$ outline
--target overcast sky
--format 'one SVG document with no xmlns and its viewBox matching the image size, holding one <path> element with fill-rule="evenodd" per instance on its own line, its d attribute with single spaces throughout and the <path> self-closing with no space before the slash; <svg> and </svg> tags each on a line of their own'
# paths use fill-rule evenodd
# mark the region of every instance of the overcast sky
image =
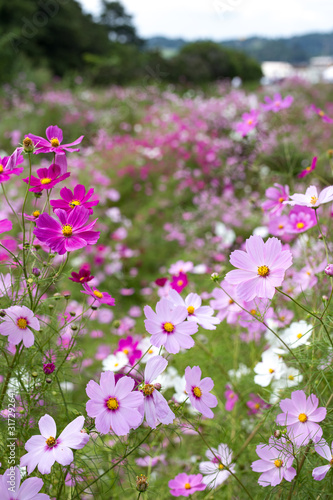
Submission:
<svg viewBox="0 0 333 500">
<path fill-rule="evenodd" d="M 218 40 L 247 37 L 253 35 L 259 35 L 272 37 L 296 35 L 312 32 L 326 32 L 333 31 L 333 0 L 205 0 L 123 0 L 122 2 L 128 12 L 133 15 L 134 23 L 142 37 L 162 35 L 174 38 L 181 37 L 189 40 L 203 38 Z M 87 11 L 93 13 L 99 13 L 100 0 L 79 0 Z"/>
</svg>

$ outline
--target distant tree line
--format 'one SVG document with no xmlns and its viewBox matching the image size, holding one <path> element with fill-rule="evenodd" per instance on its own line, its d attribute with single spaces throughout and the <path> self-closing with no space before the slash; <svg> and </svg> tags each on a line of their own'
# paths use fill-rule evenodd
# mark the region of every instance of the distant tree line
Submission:
<svg viewBox="0 0 333 500">
<path fill-rule="evenodd" d="M 165 58 L 159 50 L 150 50 L 145 43 L 138 35 L 130 17 L 121 3 L 103 0 L 101 14 L 97 19 L 83 11 L 80 4 L 75 0 L 0 0 L 0 83 L 13 82 L 19 73 L 33 72 L 41 68 L 56 76 L 81 75 L 89 79 L 92 84 L 105 85 L 112 83 L 124 84 L 141 79 L 153 82 L 202 83 L 239 76 L 244 80 L 258 80 L 261 76 L 261 69 L 257 62 L 242 52 L 207 41 L 187 44 L 173 57 Z"/>
</svg>

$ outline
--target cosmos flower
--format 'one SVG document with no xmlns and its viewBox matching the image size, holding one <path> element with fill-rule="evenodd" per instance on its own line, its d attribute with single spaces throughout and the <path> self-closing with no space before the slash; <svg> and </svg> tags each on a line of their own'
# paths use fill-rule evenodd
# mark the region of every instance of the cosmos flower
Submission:
<svg viewBox="0 0 333 500">
<path fill-rule="evenodd" d="M 187 497 L 191 495 L 197 491 L 202 491 L 207 487 L 202 481 L 203 478 L 201 474 L 193 475 L 188 475 L 185 473 L 180 473 L 173 479 L 169 481 L 168 485 L 170 489 L 170 494 L 175 497 L 183 496 Z"/>
<path fill-rule="evenodd" d="M 143 394 L 139 391 L 132 392 L 135 383 L 134 379 L 128 376 L 124 376 L 115 383 L 115 377 L 112 371 L 101 372 L 100 385 L 92 380 L 87 384 L 86 393 L 90 399 L 86 404 L 86 409 L 87 413 L 90 417 L 95 418 L 95 424 L 97 431 L 103 434 L 107 434 L 112 430 L 116 435 L 121 436 L 128 434 L 130 429 L 139 426 L 142 420 L 142 416 L 138 409 L 143 402 Z"/>
<path fill-rule="evenodd" d="M 61 144 L 63 140 L 63 133 L 61 129 L 57 126 L 49 126 L 46 130 L 46 135 L 47 139 L 31 134 L 29 134 L 26 136 L 32 140 L 36 149 L 34 151 L 35 154 L 44 153 L 50 153 L 65 154 L 66 151 L 71 152 L 76 152 L 81 150 L 78 148 L 74 148 L 72 147 L 81 143 L 84 136 L 83 135 L 73 142 L 68 144 Z"/>
<path fill-rule="evenodd" d="M 73 272 L 71 274 L 72 277 L 69 277 L 70 280 L 74 282 L 81 283 L 86 283 L 90 281 L 95 277 L 90 274 L 90 269 L 83 267 L 79 270 L 79 273 Z"/>
<path fill-rule="evenodd" d="M 159 375 L 165 370 L 169 362 L 161 356 L 158 355 L 150 358 L 146 364 L 144 375 L 144 382 L 139 388 L 144 396 L 144 401 L 139 410 L 141 412 L 142 416 L 145 415 L 146 421 L 150 427 L 155 429 L 158 424 L 161 423 L 167 425 L 172 423 L 175 417 L 174 413 L 171 411 L 167 402 L 154 383 Z"/>
<path fill-rule="evenodd" d="M 179 294 L 176 290 L 169 290 L 169 298 L 175 306 L 182 306 L 186 307 L 188 313 L 187 320 L 197 322 L 203 329 L 213 330 L 217 329 L 215 325 L 220 323 L 220 319 L 213 317 L 214 311 L 211 307 L 207 306 L 202 306 L 202 300 L 199 295 L 194 293 L 190 293 L 184 300 Z"/>
<path fill-rule="evenodd" d="M 68 213 L 60 209 L 56 209 L 55 213 L 59 221 L 51 217 L 46 213 L 41 214 L 36 222 L 36 227 L 33 232 L 38 239 L 50 247 L 52 251 L 59 253 L 59 255 L 82 248 L 86 246 L 95 244 L 99 240 L 100 232 L 92 230 L 96 223 L 97 219 L 85 226 L 89 218 L 89 212 L 86 208 L 78 206 L 74 208 L 72 212 Z"/>
<path fill-rule="evenodd" d="M 175 290 L 179 293 L 187 286 L 188 282 L 187 276 L 185 273 L 181 272 L 177 275 L 172 276 L 172 279 L 170 283 L 171 288 Z"/>
<path fill-rule="evenodd" d="M 41 478 L 28 478 L 20 485 L 21 477 L 20 471 L 18 467 L 12 467 L 6 470 L 3 475 L 0 475 L 0 496 L 1 500 L 48 500 L 50 499 L 49 495 L 42 493 L 38 493 L 43 486 L 43 482 Z"/>
<path fill-rule="evenodd" d="M 12 279 L 10 273 L 8 273 L 5 275 L 1 273 L 0 274 L 0 297 L 5 296 L 3 295 L 8 295 L 10 294 L 10 290 L 12 286 Z"/>
<path fill-rule="evenodd" d="M 298 175 L 298 178 L 303 178 L 308 175 L 314 170 L 315 170 L 318 157 L 314 157 L 312 160 L 312 161 L 311 165 L 302 170 Z"/>
<path fill-rule="evenodd" d="M 37 331 L 40 331 L 40 323 L 31 310 L 25 306 L 12 306 L 4 310 L 6 315 L 0 325 L 0 334 L 8 337 L 8 341 L 16 346 L 23 340 L 23 345 L 27 348 L 31 347 L 34 343 L 34 335 L 31 328 Z"/>
<path fill-rule="evenodd" d="M 272 299 L 275 293 L 275 287 L 280 287 L 284 279 L 285 272 L 292 264 L 292 253 L 288 250 L 282 250 L 281 242 L 275 237 L 267 239 L 266 244 L 260 236 L 251 236 L 246 242 L 246 252 L 239 250 L 232 252 L 230 258 L 230 263 L 239 269 L 230 271 L 225 278 L 227 282 L 237 286 L 236 290 L 238 295 L 242 300 L 249 301 L 256 297 Z"/>
<path fill-rule="evenodd" d="M 239 396 L 231 389 L 229 385 L 227 385 L 226 388 L 224 395 L 226 399 L 225 410 L 228 411 L 232 411 L 235 405 L 239 399 Z"/>
<path fill-rule="evenodd" d="M 84 283 L 83 286 L 84 290 L 81 290 L 81 293 L 88 295 L 94 299 L 95 302 L 96 300 L 101 304 L 105 304 L 111 306 L 115 306 L 115 299 L 111 297 L 110 293 L 105 292 L 101 292 L 97 289 L 95 287 L 91 288 L 87 283 Z"/>
<path fill-rule="evenodd" d="M 59 165 L 53 164 L 46 168 L 42 168 L 37 170 L 37 177 L 33 176 L 30 177 L 30 187 L 28 191 L 38 193 L 36 192 L 41 192 L 44 190 L 49 190 L 59 183 L 63 181 L 71 175 L 69 172 L 61 174 L 61 169 Z M 27 184 L 29 184 L 29 177 L 21 180 Z"/>
<path fill-rule="evenodd" d="M 135 364 L 136 360 L 140 358 L 142 354 L 141 350 L 138 347 L 139 342 L 138 340 L 134 340 L 132 336 L 127 336 L 126 339 L 120 339 L 119 344 L 118 342 L 118 347 L 115 352 L 115 354 L 121 352 L 123 352 L 128 358 L 131 365 Z"/>
<path fill-rule="evenodd" d="M 317 467 L 312 471 L 312 475 L 314 480 L 321 481 L 326 475 L 329 470 L 332 469 L 333 463 L 333 441 L 330 448 L 327 442 L 323 438 L 314 446 L 315 450 L 318 454 L 329 462 L 328 464 L 323 466 Z"/>
<path fill-rule="evenodd" d="M 266 104 L 261 104 L 262 109 L 266 110 L 264 111 L 269 111 L 278 112 L 282 109 L 285 109 L 290 107 L 293 102 L 293 97 L 289 95 L 284 98 L 285 99 L 282 98 L 280 93 L 275 93 L 273 99 L 267 96 L 263 97 L 266 102 Z"/>
<path fill-rule="evenodd" d="M 119 351 L 114 354 L 111 354 L 104 359 L 102 363 L 103 365 L 103 370 L 107 371 L 109 370 L 113 372 L 117 372 L 126 366 L 129 362 L 129 360 L 127 356 L 123 351 Z"/>
<path fill-rule="evenodd" d="M 12 230 L 12 223 L 11 221 L 7 219 L 2 219 L 4 220 L 0 220 L 0 234 L 7 232 Z"/>
<path fill-rule="evenodd" d="M 291 399 L 287 398 L 280 402 L 280 407 L 283 412 L 277 416 L 276 423 L 283 426 L 287 425 L 288 436 L 294 441 L 297 446 L 307 445 L 311 439 L 316 443 L 321 439 L 323 432 L 321 428 L 317 423 L 325 419 L 327 411 L 325 407 L 318 407 L 319 402 L 316 395 L 312 394 L 307 398 L 303 390 L 293 391 L 291 395 Z"/>
<path fill-rule="evenodd" d="M 315 226 L 317 223 L 315 212 L 311 208 L 298 206 L 295 206 L 290 212 L 288 217 L 288 221 L 285 227 L 285 232 L 291 234 L 298 234 L 302 233 Z"/>
<path fill-rule="evenodd" d="M 17 166 L 24 162 L 22 155 L 16 155 L 14 159 L 13 154 L 11 157 L 5 156 L 7 157 L 0 158 L 0 183 L 4 183 L 11 179 L 11 175 L 19 175 L 24 171 L 24 167 L 17 168 Z"/>
<path fill-rule="evenodd" d="M 222 322 L 225 318 L 228 324 L 233 324 L 237 322 L 237 319 L 242 311 L 241 307 L 237 304 L 244 305 L 237 295 L 235 285 L 231 285 L 224 280 L 221 283 L 221 288 L 214 288 L 211 295 L 215 299 L 210 301 L 210 305 L 213 309 L 218 311 L 217 316 Z"/>
<path fill-rule="evenodd" d="M 209 376 L 201 380 L 201 370 L 199 366 L 194 366 L 192 369 L 189 365 L 185 370 L 186 390 L 192 405 L 194 408 L 207 418 L 213 418 L 215 413 L 209 408 L 214 408 L 217 406 L 218 402 L 216 397 L 210 393 L 214 386 L 214 382 Z"/>
<path fill-rule="evenodd" d="M 326 115 L 326 113 L 321 109 L 317 107 L 313 104 L 312 103 L 312 108 L 315 112 L 322 120 L 324 122 L 329 123 L 333 123 L 333 119 L 332 119 Z"/>
<path fill-rule="evenodd" d="M 90 214 L 94 213 L 93 212 L 93 206 L 95 206 L 100 202 L 97 200 L 93 200 L 89 201 L 94 193 L 94 189 L 92 188 L 87 191 L 84 185 L 79 184 L 75 186 L 73 191 L 64 186 L 60 191 L 61 199 L 51 200 L 50 203 L 54 210 L 58 208 L 62 209 L 68 212 L 71 212 L 75 206 L 83 206 L 88 209 Z"/>
<path fill-rule="evenodd" d="M 215 488 L 224 482 L 230 476 L 230 472 L 225 468 L 227 467 L 233 474 L 235 471 L 235 465 L 232 464 L 232 453 L 226 444 L 221 443 L 216 450 L 214 447 L 206 451 L 206 456 L 209 461 L 204 461 L 199 464 L 199 471 L 206 475 L 203 478 L 203 483 L 207 485 L 210 488 Z"/>
<path fill-rule="evenodd" d="M 263 351 L 262 357 L 262 361 L 258 363 L 254 368 L 255 375 L 254 380 L 255 383 L 263 387 L 267 387 L 273 379 L 275 380 L 280 378 L 287 367 L 280 356 L 271 350 Z"/>
<path fill-rule="evenodd" d="M 270 405 L 266 403 L 265 402 L 264 400 L 257 395 L 252 393 L 249 394 L 250 400 L 246 402 L 246 404 L 249 409 L 248 414 L 251 415 L 260 413 L 263 409 L 266 409 L 270 407 Z"/>
<path fill-rule="evenodd" d="M 242 116 L 242 122 L 237 123 L 235 128 L 236 132 L 240 133 L 243 137 L 245 136 L 251 131 L 255 128 L 258 123 L 258 119 L 259 113 L 258 111 L 253 109 L 248 113 L 244 113 Z"/>
<path fill-rule="evenodd" d="M 190 336 L 198 331 L 198 325 L 194 322 L 185 321 L 188 314 L 186 307 L 180 306 L 175 307 L 171 302 L 163 297 L 156 305 L 156 314 L 149 305 L 144 307 L 144 313 L 147 319 L 144 321 L 146 330 L 152 335 L 151 340 L 151 344 L 157 347 L 164 346 L 167 351 L 173 354 L 178 353 L 181 348 L 188 349 L 194 346 L 194 341 Z"/>
<path fill-rule="evenodd" d="M 262 473 L 259 478 L 258 484 L 264 487 L 269 486 L 267 485 L 275 486 L 280 483 L 284 479 L 290 483 L 296 475 L 296 470 L 292 467 L 294 459 L 292 452 L 292 446 L 282 438 L 279 442 L 272 437 L 269 440 L 269 444 L 259 444 L 256 449 L 256 452 L 260 459 L 253 462 L 251 465 L 253 471 Z"/>
<path fill-rule="evenodd" d="M 280 215 L 284 207 L 283 202 L 289 199 L 289 186 L 287 185 L 283 186 L 275 182 L 274 187 L 270 187 L 266 190 L 265 195 L 267 199 L 262 205 L 262 209 L 265 211 L 269 211 L 271 216 L 273 215 L 277 216 Z"/>
<path fill-rule="evenodd" d="M 82 449 L 89 440 L 89 435 L 82 431 L 84 423 L 84 416 L 79 416 L 67 425 L 58 438 L 56 438 L 57 431 L 55 421 L 50 415 L 46 414 L 40 419 L 38 424 L 41 435 L 34 435 L 26 442 L 25 447 L 28 453 L 22 456 L 20 463 L 21 467 L 27 466 L 28 474 L 32 473 L 36 466 L 41 474 L 49 474 L 54 463 L 57 462 L 64 466 L 71 464 L 74 460 L 72 449 Z"/>
<path fill-rule="evenodd" d="M 311 208 L 316 208 L 323 204 L 333 201 L 333 186 L 329 186 L 325 188 L 318 194 L 318 189 L 314 186 L 309 186 L 304 194 L 298 193 L 293 194 L 295 195 L 290 195 L 290 200 L 282 202 L 285 204 L 304 206 Z"/>
</svg>

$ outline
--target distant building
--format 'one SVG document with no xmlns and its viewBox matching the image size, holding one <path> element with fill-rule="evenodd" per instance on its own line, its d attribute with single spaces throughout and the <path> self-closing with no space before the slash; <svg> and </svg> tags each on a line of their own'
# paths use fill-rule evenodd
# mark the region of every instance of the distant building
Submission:
<svg viewBox="0 0 333 500">
<path fill-rule="evenodd" d="M 262 71 L 264 76 L 262 80 L 262 84 L 271 84 L 279 82 L 291 77 L 298 77 L 306 80 L 312 83 L 326 82 L 327 83 L 333 83 L 333 57 L 329 56 L 311 57 L 308 66 L 307 64 L 295 66 L 285 62 L 273 61 L 262 62 Z"/>
<path fill-rule="evenodd" d="M 267 61 L 262 63 L 261 67 L 263 75 L 262 83 L 267 84 L 276 83 L 285 79 L 293 76 L 294 72 L 294 67 L 290 64 L 285 62 L 273 61 Z"/>
</svg>

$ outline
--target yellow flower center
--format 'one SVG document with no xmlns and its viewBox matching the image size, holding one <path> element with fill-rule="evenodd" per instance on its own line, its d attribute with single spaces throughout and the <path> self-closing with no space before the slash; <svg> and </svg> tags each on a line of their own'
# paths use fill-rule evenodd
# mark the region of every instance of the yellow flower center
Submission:
<svg viewBox="0 0 333 500">
<path fill-rule="evenodd" d="M 57 147 L 61 144 L 60 143 L 58 138 L 52 138 L 50 142 L 51 142 L 52 147 Z"/>
<path fill-rule="evenodd" d="M 250 119 L 246 122 L 250 125 L 252 125 L 253 121 L 254 120 Z"/>
<path fill-rule="evenodd" d="M 182 286 L 183 284 L 183 280 L 178 280 L 177 283 L 178 286 Z"/>
<path fill-rule="evenodd" d="M 169 333 L 173 332 L 175 328 L 175 327 L 172 323 L 168 322 L 165 322 L 163 326 L 165 331 Z"/>
<path fill-rule="evenodd" d="M 72 235 L 72 226 L 70 225 L 64 225 L 62 228 L 62 234 L 66 237 L 68 237 Z"/>
<path fill-rule="evenodd" d="M 72 200 L 69 204 L 70 207 L 73 208 L 76 206 L 82 205 L 80 204 L 82 203 L 78 200 Z"/>
<path fill-rule="evenodd" d="M 258 275 L 264 277 L 268 276 L 269 272 L 270 272 L 269 268 L 265 265 L 261 266 L 259 266 L 258 269 Z"/>
<path fill-rule="evenodd" d="M 32 213 L 33 217 L 37 218 L 38 216 L 39 218 L 40 212 L 41 211 L 36 210 Z"/>
<path fill-rule="evenodd" d="M 283 463 L 283 461 L 279 459 L 277 459 L 274 461 L 274 465 L 278 468 L 282 467 Z"/>
<path fill-rule="evenodd" d="M 230 399 L 233 399 L 235 395 L 233 394 L 235 393 L 231 393 L 229 396 Z"/>
<path fill-rule="evenodd" d="M 129 352 L 130 351 L 126 348 L 122 350 L 124 351 L 123 352 L 127 355 Z"/>
<path fill-rule="evenodd" d="M 312 196 L 310 200 L 310 203 L 313 205 L 315 205 L 318 200 L 318 197 L 314 196 Z"/>
<path fill-rule="evenodd" d="M 219 465 L 219 469 L 221 470 L 224 469 L 224 466 L 221 462 Z"/>
<path fill-rule="evenodd" d="M 275 370 L 271 368 L 268 369 L 270 370 L 268 370 L 270 374 L 274 373 Z"/>
<path fill-rule="evenodd" d="M 107 405 L 108 409 L 113 410 L 113 411 L 117 409 L 118 409 L 119 405 L 118 400 L 115 398 L 109 398 L 107 402 Z"/>
<path fill-rule="evenodd" d="M 184 488 L 188 490 L 191 489 L 191 485 L 188 483 L 186 483 L 184 487 Z"/>
<path fill-rule="evenodd" d="M 300 229 L 304 228 L 305 224 L 302 222 L 298 222 L 296 225 L 297 228 Z"/>
<path fill-rule="evenodd" d="M 322 117 L 326 115 L 325 114 L 321 109 L 318 114 L 320 114 L 318 115 Z"/>
<path fill-rule="evenodd" d="M 329 463 L 330 463 L 330 464 L 333 468 L 333 456 L 332 454 L 332 458 Z"/>
<path fill-rule="evenodd" d="M 148 354 L 153 354 L 154 350 L 153 352 L 153 349 L 149 349 Z"/>
<path fill-rule="evenodd" d="M 103 294 L 98 290 L 94 290 L 93 294 L 98 298 L 100 299 L 103 298 Z"/>
<path fill-rule="evenodd" d="M 50 436 L 46 441 L 47 446 L 49 447 L 53 447 L 56 443 L 56 439 L 54 437 Z"/>
<path fill-rule="evenodd" d="M 153 385 L 154 384 L 145 384 L 142 390 L 142 392 L 143 392 L 145 396 L 149 396 L 153 393 L 155 389 Z"/>
<path fill-rule="evenodd" d="M 304 334 L 301 333 L 297 334 L 297 338 L 300 339 L 303 335 Z"/>
<path fill-rule="evenodd" d="M 311 166 L 307 166 L 309 167 L 305 167 L 307 168 L 304 170 L 309 171 L 311 170 Z"/>
<path fill-rule="evenodd" d="M 278 201 L 280 202 L 278 203 L 282 203 L 284 201 L 284 197 L 280 197 Z"/>
<path fill-rule="evenodd" d="M 300 422 L 305 423 L 308 419 L 307 415 L 303 413 L 299 414 L 298 418 Z"/>
<path fill-rule="evenodd" d="M 0 172 L 1 174 L 4 170 L 4 168 L 2 164 L 0 164 Z"/>
<path fill-rule="evenodd" d="M 191 315 L 194 313 L 195 309 L 193 306 L 188 306 L 187 309 L 188 313 Z"/>
<path fill-rule="evenodd" d="M 52 182 L 52 179 L 50 178 L 44 178 L 40 179 L 40 181 L 42 185 L 46 185 Z"/>
<path fill-rule="evenodd" d="M 198 398 L 200 398 L 202 396 L 202 392 L 200 388 L 198 387 L 194 387 L 193 390 L 194 395 Z"/>
<path fill-rule="evenodd" d="M 251 309 L 250 311 L 251 315 L 256 315 L 257 313 L 258 312 L 254 309 Z"/>
<path fill-rule="evenodd" d="M 292 381 L 293 379 L 294 381 L 294 376 L 293 375 L 289 375 L 288 378 L 288 379 Z"/>
<path fill-rule="evenodd" d="M 283 229 L 284 228 L 283 224 L 279 224 L 278 227 L 279 229 Z"/>
<path fill-rule="evenodd" d="M 229 299 L 229 303 L 231 306 L 234 302 L 234 300 L 233 299 Z"/>
<path fill-rule="evenodd" d="M 28 322 L 27 321 L 25 318 L 18 318 L 17 322 L 17 326 L 21 329 L 26 329 L 27 327 Z"/>
<path fill-rule="evenodd" d="M 254 405 L 255 409 L 258 409 L 256 410 L 260 409 L 260 405 L 261 404 L 257 403 Z"/>
</svg>

